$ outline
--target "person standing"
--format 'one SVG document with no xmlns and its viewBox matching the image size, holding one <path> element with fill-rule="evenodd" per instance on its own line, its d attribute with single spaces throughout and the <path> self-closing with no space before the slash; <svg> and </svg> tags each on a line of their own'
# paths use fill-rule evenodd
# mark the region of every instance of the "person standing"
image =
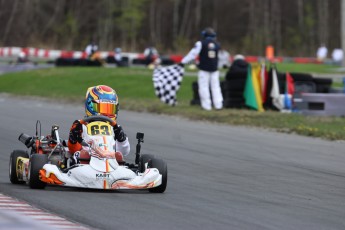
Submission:
<svg viewBox="0 0 345 230">
<path fill-rule="evenodd" d="M 219 80 L 218 61 L 218 53 L 220 49 L 220 45 L 216 40 L 216 35 L 215 31 L 211 28 L 207 28 L 202 31 L 202 40 L 196 42 L 194 47 L 190 51 L 182 60 L 180 64 L 183 66 L 187 63 L 195 59 L 199 56 L 199 62 L 198 69 L 199 67 L 198 78 L 198 87 L 199 95 L 201 103 L 201 107 L 206 110 L 212 110 L 212 102 L 215 109 L 219 110 L 223 108 L 223 98 L 222 94 Z M 211 99 L 210 90 L 212 94 L 212 101 Z"/>
<path fill-rule="evenodd" d="M 122 65 L 123 67 L 122 58 L 122 49 L 118 47 L 114 49 L 114 57 L 115 63 L 116 65 L 121 67 Z"/>
<path fill-rule="evenodd" d="M 328 50 L 326 46 L 324 45 L 326 44 L 320 44 L 322 45 L 318 48 L 317 53 L 317 57 L 318 61 L 324 61 L 327 57 Z"/>
<path fill-rule="evenodd" d="M 332 54 L 332 58 L 334 62 L 334 64 L 341 65 L 342 61 L 344 57 L 344 53 L 342 49 L 341 48 L 337 48 L 333 50 Z"/>
<path fill-rule="evenodd" d="M 118 96 L 114 89 L 106 85 L 98 85 L 96 86 L 90 87 L 87 89 L 85 101 L 85 113 L 86 117 L 97 116 L 101 115 L 109 118 L 113 120 L 117 123 L 118 114 L 119 108 L 119 101 Z M 69 151 L 72 155 L 72 158 L 70 158 L 72 164 L 78 163 L 80 155 L 83 154 L 83 148 L 82 143 L 85 137 L 85 133 L 88 133 L 87 127 L 80 122 L 80 120 L 75 120 L 72 125 L 70 129 L 68 143 L 68 147 Z M 115 144 L 114 146 L 108 146 L 108 150 L 113 152 L 115 157 L 118 162 L 123 162 L 124 160 L 123 156 L 129 155 L 130 151 L 130 144 L 128 138 L 123 129 L 121 125 L 116 125 L 113 130 L 109 130 L 106 126 L 102 130 L 105 134 L 114 136 Z"/>
<path fill-rule="evenodd" d="M 89 59 L 90 57 L 90 60 L 93 56 L 98 50 L 98 45 L 94 42 L 96 41 L 92 40 L 91 41 L 87 46 L 85 49 L 85 51 Z"/>
</svg>

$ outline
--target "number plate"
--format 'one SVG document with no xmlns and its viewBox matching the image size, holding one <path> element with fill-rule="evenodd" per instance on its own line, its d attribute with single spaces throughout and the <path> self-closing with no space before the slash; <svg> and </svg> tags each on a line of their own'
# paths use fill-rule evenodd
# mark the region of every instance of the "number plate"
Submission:
<svg viewBox="0 0 345 230">
<path fill-rule="evenodd" d="M 112 126 L 105 122 L 97 121 L 93 122 L 92 122 L 87 125 L 87 131 L 88 135 L 94 136 L 95 135 L 113 135 L 113 130 Z"/>
</svg>

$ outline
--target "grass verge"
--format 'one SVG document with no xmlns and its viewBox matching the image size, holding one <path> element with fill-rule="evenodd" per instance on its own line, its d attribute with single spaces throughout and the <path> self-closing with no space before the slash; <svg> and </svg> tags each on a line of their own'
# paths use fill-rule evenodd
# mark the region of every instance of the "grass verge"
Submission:
<svg viewBox="0 0 345 230">
<path fill-rule="evenodd" d="M 322 138 L 330 140 L 345 140 L 345 131 L 344 118 L 340 117 L 311 117 L 298 114 L 285 114 L 273 111 L 267 111 L 263 113 L 244 109 L 226 109 L 219 111 L 203 111 L 197 106 L 190 106 L 189 102 L 192 98 L 192 90 L 191 86 L 192 82 L 196 80 L 196 76 L 189 76 L 185 77 L 178 93 L 179 104 L 175 107 L 171 107 L 160 102 L 155 96 L 152 81 L 152 72 L 146 69 L 136 68 L 104 68 L 75 67 L 71 68 L 56 68 L 13 73 L 9 73 L 1 76 L 0 87 L 0 92 L 21 95 L 28 95 L 52 98 L 56 99 L 82 102 L 87 88 L 94 85 L 103 84 L 109 85 L 115 89 L 119 95 L 120 99 L 121 109 L 162 114 L 175 115 L 187 118 L 193 120 L 199 120 L 222 123 L 233 125 L 251 126 L 276 130 L 282 132 Z"/>
</svg>

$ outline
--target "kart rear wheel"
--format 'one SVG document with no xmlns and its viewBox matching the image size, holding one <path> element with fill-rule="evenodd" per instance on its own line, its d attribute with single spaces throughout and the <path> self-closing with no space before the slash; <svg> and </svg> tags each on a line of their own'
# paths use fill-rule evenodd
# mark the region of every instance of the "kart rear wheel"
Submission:
<svg viewBox="0 0 345 230">
<path fill-rule="evenodd" d="M 25 184 L 25 181 L 21 181 L 18 179 L 17 172 L 17 159 L 18 157 L 29 158 L 28 154 L 26 151 L 20 150 L 15 150 L 11 153 L 10 157 L 9 166 L 9 177 L 12 184 Z"/>
<path fill-rule="evenodd" d="M 161 159 L 153 158 L 149 163 L 149 167 L 152 168 L 157 168 L 162 176 L 162 183 L 160 186 L 152 188 L 149 189 L 149 192 L 156 193 L 162 193 L 166 190 L 168 174 L 167 166 L 166 162 Z"/>
<path fill-rule="evenodd" d="M 145 170 L 145 164 L 149 162 L 153 159 L 155 158 L 155 156 L 151 154 L 142 154 L 140 157 L 138 167 L 140 173 L 143 173 Z"/>
<path fill-rule="evenodd" d="M 44 189 L 46 185 L 46 183 L 42 182 L 39 178 L 39 172 L 47 162 L 48 160 L 47 155 L 43 154 L 33 154 L 30 159 L 29 168 L 29 184 L 30 188 L 35 189 Z"/>
</svg>

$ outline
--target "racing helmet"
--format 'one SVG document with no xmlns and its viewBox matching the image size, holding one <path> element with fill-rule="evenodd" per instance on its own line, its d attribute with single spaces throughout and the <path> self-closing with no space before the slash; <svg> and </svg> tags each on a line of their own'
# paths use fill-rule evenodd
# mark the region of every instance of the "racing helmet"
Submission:
<svg viewBox="0 0 345 230">
<path fill-rule="evenodd" d="M 119 103 L 118 102 L 118 97 L 115 91 L 115 90 L 108 86 L 104 85 L 99 85 L 97 86 L 89 87 L 86 93 L 85 108 L 85 110 L 86 116 L 99 115 L 107 116 L 108 117 L 114 120 L 116 120 L 118 112 Z"/>
<path fill-rule="evenodd" d="M 213 28 L 209 27 L 207 28 L 205 28 L 202 32 L 202 34 L 201 32 L 203 38 L 214 38 L 216 37 L 216 33 Z"/>
</svg>

